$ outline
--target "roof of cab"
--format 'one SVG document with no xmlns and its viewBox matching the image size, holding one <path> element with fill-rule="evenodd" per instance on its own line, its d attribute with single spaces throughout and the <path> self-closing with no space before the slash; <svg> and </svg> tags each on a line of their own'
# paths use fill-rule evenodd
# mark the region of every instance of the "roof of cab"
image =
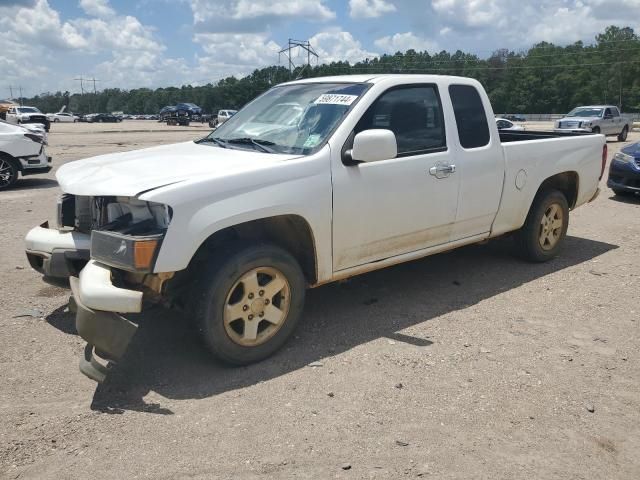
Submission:
<svg viewBox="0 0 640 480">
<path fill-rule="evenodd" d="M 287 85 L 311 83 L 343 83 L 347 82 L 352 83 L 375 83 L 382 80 L 392 78 L 397 80 L 418 81 L 432 81 L 443 78 L 463 80 L 467 82 L 472 79 L 464 77 L 449 76 L 428 74 L 371 74 L 367 75 L 361 74 L 355 75 L 343 75 L 335 76 L 315 77 L 303 79 L 283 83 L 280 85 Z"/>
</svg>

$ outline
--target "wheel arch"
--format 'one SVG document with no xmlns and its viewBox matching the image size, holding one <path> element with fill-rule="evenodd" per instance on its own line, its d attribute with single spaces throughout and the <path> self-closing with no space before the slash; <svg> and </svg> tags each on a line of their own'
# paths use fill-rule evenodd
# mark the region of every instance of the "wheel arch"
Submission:
<svg viewBox="0 0 640 480">
<path fill-rule="evenodd" d="M 534 199 L 543 191 L 551 189 L 559 190 L 566 198 L 570 209 L 574 208 L 577 202 L 579 190 L 579 174 L 575 171 L 565 171 L 565 172 L 554 174 L 543 181 L 540 185 L 534 197 Z"/>
<path fill-rule="evenodd" d="M 203 241 L 196 251 L 189 265 L 189 269 L 197 269 L 199 264 L 228 244 L 240 241 L 245 242 L 272 243 L 288 251 L 299 263 L 308 284 L 313 285 L 318 282 L 318 267 L 316 243 L 310 224 L 302 216 L 294 214 L 286 214 L 256 219 L 226 227 L 213 233 Z"/>
</svg>

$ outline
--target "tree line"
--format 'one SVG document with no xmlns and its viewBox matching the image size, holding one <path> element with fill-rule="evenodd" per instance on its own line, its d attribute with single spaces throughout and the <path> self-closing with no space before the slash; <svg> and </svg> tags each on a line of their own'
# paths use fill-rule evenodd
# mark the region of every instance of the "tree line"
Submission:
<svg viewBox="0 0 640 480">
<path fill-rule="evenodd" d="M 122 111 L 131 114 L 156 114 L 163 106 L 191 101 L 211 113 L 224 109 L 237 109 L 272 86 L 296 78 L 349 74 L 414 73 L 456 75 L 475 78 L 481 82 L 489 94 L 495 112 L 524 113 L 565 113 L 578 105 L 605 103 L 619 105 L 624 112 L 640 112 L 640 39 L 631 27 L 610 26 L 602 33 L 597 35 L 593 44 L 578 42 L 563 47 L 542 41 L 525 51 L 497 50 L 488 58 L 483 59 L 476 55 L 459 51 L 452 53 L 444 51 L 432 54 L 410 50 L 353 63 L 339 62 L 297 68 L 292 72 L 280 65 L 261 68 L 242 78 L 229 77 L 214 83 L 198 86 L 187 85 L 154 89 L 142 88 L 127 90 L 116 88 L 105 89 L 97 93 L 73 94 L 66 92 L 47 93 L 23 99 L 23 104 L 35 106 L 45 112 L 56 112 L 65 104 L 70 112 L 81 113 Z"/>
</svg>

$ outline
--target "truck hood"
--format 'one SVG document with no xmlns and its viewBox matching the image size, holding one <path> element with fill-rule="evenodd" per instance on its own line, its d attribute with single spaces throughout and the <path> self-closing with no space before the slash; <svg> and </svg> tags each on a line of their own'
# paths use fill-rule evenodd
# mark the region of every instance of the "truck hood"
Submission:
<svg viewBox="0 0 640 480">
<path fill-rule="evenodd" d="M 565 117 L 559 120 L 564 122 L 568 121 L 585 122 L 592 122 L 597 121 L 602 119 L 599 117 Z"/>
<path fill-rule="evenodd" d="M 267 165 L 282 162 L 299 156 L 271 154 L 247 150 L 221 148 L 207 144 L 197 144 L 192 141 L 132 151 L 98 156 L 65 164 L 57 170 L 56 177 L 63 192 L 82 196 L 134 196 L 140 193 L 171 184 L 208 177 L 213 178 L 260 169 Z"/>
</svg>

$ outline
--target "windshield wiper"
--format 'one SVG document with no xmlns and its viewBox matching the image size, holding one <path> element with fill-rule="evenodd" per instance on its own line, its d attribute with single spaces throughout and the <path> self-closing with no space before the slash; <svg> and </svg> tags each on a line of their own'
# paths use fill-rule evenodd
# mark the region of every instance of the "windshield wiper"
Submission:
<svg viewBox="0 0 640 480">
<path fill-rule="evenodd" d="M 259 139 L 255 139 L 248 137 L 240 137 L 238 138 L 233 138 L 226 140 L 227 143 L 244 144 L 253 145 L 257 147 L 262 151 L 266 153 L 277 153 L 272 149 L 267 147 L 275 144 L 275 143 L 267 140 Z"/>
<path fill-rule="evenodd" d="M 205 137 L 201 139 L 194 142 L 197 143 L 214 143 L 222 148 L 228 148 L 225 141 L 219 138 L 215 137 Z"/>
</svg>

